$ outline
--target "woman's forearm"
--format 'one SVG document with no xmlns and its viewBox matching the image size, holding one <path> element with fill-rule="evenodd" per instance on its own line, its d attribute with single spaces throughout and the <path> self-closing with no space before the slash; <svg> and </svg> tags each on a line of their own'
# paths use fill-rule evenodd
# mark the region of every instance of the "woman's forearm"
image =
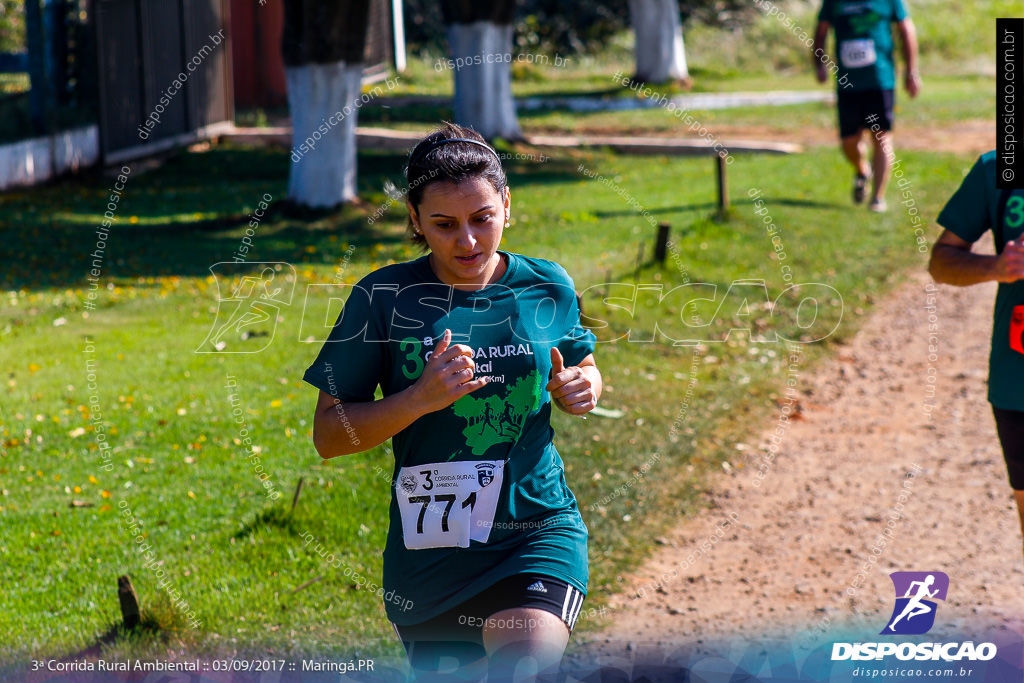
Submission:
<svg viewBox="0 0 1024 683">
<path fill-rule="evenodd" d="M 474 377 L 473 349 L 463 344 L 451 345 L 451 330 L 446 329 L 416 383 L 403 390 L 377 401 L 343 403 L 321 391 L 314 419 L 314 444 L 319 454 L 325 459 L 363 451 L 378 445 L 407 427 L 423 415 L 445 408 L 464 396 L 485 386 L 489 380 L 487 376 Z"/>
<path fill-rule="evenodd" d="M 959 286 L 968 286 L 998 279 L 994 269 L 998 258 L 992 255 L 978 254 L 951 245 L 938 243 L 934 246 L 929 267 L 929 272 L 938 283 Z"/>
<path fill-rule="evenodd" d="M 314 446 L 323 459 L 361 452 L 377 446 L 407 427 L 427 412 L 419 406 L 411 387 L 379 400 L 363 402 L 343 402 L 333 399 L 318 407 L 314 423 Z"/>
</svg>

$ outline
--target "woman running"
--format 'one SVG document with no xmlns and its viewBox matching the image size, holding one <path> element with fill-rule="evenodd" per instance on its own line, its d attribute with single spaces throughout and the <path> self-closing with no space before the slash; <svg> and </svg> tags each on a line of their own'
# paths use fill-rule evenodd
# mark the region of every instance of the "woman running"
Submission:
<svg viewBox="0 0 1024 683">
<path fill-rule="evenodd" d="M 324 459 L 367 450 L 391 438 L 395 459 L 383 575 L 386 611 L 406 651 L 417 680 L 521 680 L 556 671 L 588 588 L 587 531 L 564 477 L 562 461 L 552 441 L 551 406 L 581 417 L 597 405 L 603 382 L 593 356 L 595 335 L 582 327 L 573 281 L 559 264 L 497 249 L 510 218 L 511 196 L 498 154 L 473 130 L 447 123 L 415 145 L 406 167 L 410 237 L 429 253 L 413 261 L 386 266 L 366 276 L 353 289 L 330 336 L 303 379 L 321 390 L 314 419 L 314 445 Z"/>
</svg>

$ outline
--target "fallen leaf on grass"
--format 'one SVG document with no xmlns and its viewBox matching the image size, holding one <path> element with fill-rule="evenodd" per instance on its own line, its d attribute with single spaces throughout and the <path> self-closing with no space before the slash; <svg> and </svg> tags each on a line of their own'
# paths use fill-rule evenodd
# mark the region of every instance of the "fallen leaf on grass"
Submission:
<svg viewBox="0 0 1024 683">
<path fill-rule="evenodd" d="M 623 417 L 626 413 L 624 411 L 615 409 L 608 409 L 597 406 L 590 411 L 591 414 L 603 417 L 615 419 Z"/>
</svg>

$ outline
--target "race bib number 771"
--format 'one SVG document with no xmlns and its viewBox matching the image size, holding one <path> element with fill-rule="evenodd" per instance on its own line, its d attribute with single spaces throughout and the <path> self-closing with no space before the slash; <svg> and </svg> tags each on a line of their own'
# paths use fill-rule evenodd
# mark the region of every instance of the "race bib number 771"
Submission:
<svg viewBox="0 0 1024 683">
<path fill-rule="evenodd" d="M 504 461 L 462 461 L 403 467 L 399 472 L 395 492 L 402 522 L 403 533 L 406 549 L 419 549 L 443 547 L 469 547 L 471 540 L 487 543 L 492 526 L 503 479 Z"/>
</svg>

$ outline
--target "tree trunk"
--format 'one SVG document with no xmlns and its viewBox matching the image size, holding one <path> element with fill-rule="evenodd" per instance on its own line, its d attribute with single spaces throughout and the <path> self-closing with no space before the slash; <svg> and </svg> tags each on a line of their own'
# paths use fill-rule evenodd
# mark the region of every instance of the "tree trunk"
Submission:
<svg viewBox="0 0 1024 683">
<path fill-rule="evenodd" d="M 511 85 L 511 62 L 513 27 L 484 21 L 453 24 L 447 27 L 451 59 L 454 63 L 454 117 L 457 124 L 471 127 L 489 140 L 498 137 L 514 140 L 522 139 L 523 135 L 518 123 Z"/>
<path fill-rule="evenodd" d="M 441 7 L 444 20 L 448 28 L 449 51 L 454 72 L 454 113 L 456 123 L 472 127 L 488 140 L 497 137 L 514 140 L 522 139 L 522 133 L 518 123 L 511 86 L 511 64 L 513 44 L 513 26 L 516 0 L 491 0 L 487 3 L 476 0 L 442 0 Z"/>
<path fill-rule="evenodd" d="M 293 132 L 288 198 L 298 204 L 313 208 L 330 208 L 353 199 L 356 193 L 356 126 L 361 88 L 362 68 L 369 14 L 369 0 L 286 0 L 282 52 L 286 66 L 286 77 Z"/>
<path fill-rule="evenodd" d="M 313 208 L 330 208 L 353 199 L 356 194 L 356 123 L 358 110 L 353 103 L 361 96 L 362 64 L 350 65 L 343 61 L 327 64 L 309 64 L 286 68 L 289 108 L 292 115 L 292 148 L 288 190 L 288 198 L 301 205 Z"/>
<path fill-rule="evenodd" d="M 685 55 L 679 8 L 677 0 L 629 0 L 629 7 L 635 38 L 636 80 L 641 82 L 662 83 L 670 80 L 689 81 L 689 75 Z"/>
</svg>

